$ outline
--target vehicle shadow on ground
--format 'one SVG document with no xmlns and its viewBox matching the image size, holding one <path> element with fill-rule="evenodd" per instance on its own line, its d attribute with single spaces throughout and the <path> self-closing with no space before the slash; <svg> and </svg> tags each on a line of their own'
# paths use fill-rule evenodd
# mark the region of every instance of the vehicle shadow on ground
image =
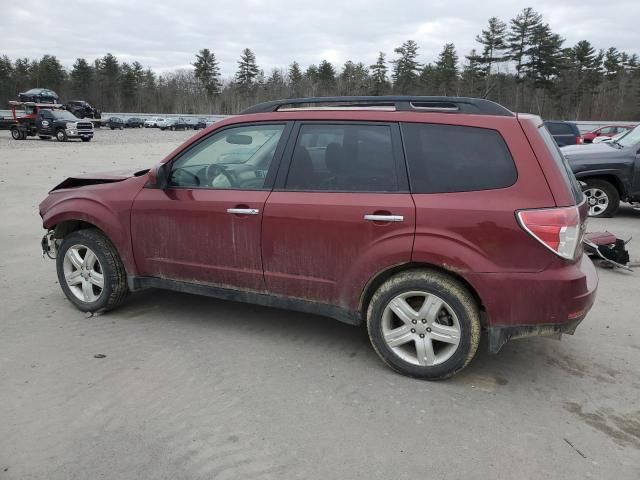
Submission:
<svg viewBox="0 0 640 480">
<path fill-rule="evenodd" d="M 317 349 L 320 354 L 330 345 L 333 355 L 344 355 L 346 361 L 358 356 L 359 361 L 368 363 L 367 368 L 373 367 L 388 372 L 388 368 L 379 360 L 370 344 L 365 327 L 348 325 L 330 318 L 315 315 L 228 301 L 176 292 L 156 290 L 149 290 L 132 294 L 126 303 L 108 316 L 118 316 L 118 322 L 136 322 L 142 319 L 153 322 L 177 322 L 185 328 L 201 328 L 214 334 L 222 332 L 241 333 L 250 330 L 252 338 L 261 343 L 279 344 L 304 343 L 304 348 Z M 498 355 L 488 354 L 487 335 L 483 335 L 475 359 L 467 368 L 452 379 L 452 383 L 492 391 L 511 382 L 517 384 L 530 382 L 549 369 L 560 343 L 549 339 L 538 338 L 518 340 L 507 344 Z"/>
</svg>

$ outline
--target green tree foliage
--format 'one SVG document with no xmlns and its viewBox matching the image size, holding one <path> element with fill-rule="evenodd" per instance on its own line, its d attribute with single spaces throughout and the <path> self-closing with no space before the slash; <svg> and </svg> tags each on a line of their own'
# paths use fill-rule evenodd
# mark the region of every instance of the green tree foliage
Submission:
<svg viewBox="0 0 640 480">
<path fill-rule="evenodd" d="M 419 73 L 421 66 L 417 59 L 419 46 L 412 40 L 408 40 L 393 51 L 400 56 L 392 61 L 393 67 L 392 77 L 394 84 L 394 89 L 399 93 L 410 93 L 417 86 Z"/>
<path fill-rule="evenodd" d="M 235 81 L 240 91 L 246 94 L 253 91 L 256 79 L 260 72 L 256 62 L 255 54 L 249 48 L 245 48 L 242 53 L 240 59 L 237 63 L 238 67 L 235 77 Z"/>
<path fill-rule="evenodd" d="M 210 96 L 213 96 L 219 94 L 221 86 L 220 77 L 220 69 L 214 53 L 205 48 L 199 51 L 196 55 L 196 59 L 193 64 L 195 78 L 199 80 L 206 93 Z"/>
<path fill-rule="evenodd" d="M 388 70 L 385 59 L 386 57 L 384 52 L 379 52 L 376 62 L 369 67 L 371 74 L 371 87 L 372 85 L 371 93 L 374 95 L 382 95 L 386 93 L 390 90 L 390 84 L 387 76 Z"/>
<path fill-rule="evenodd" d="M 453 43 L 449 43 L 444 46 L 442 51 L 439 55 L 438 59 L 435 65 L 435 73 L 437 81 L 437 92 L 441 95 L 455 95 L 456 91 L 458 76 L 458 57 Z"/>
</svg>

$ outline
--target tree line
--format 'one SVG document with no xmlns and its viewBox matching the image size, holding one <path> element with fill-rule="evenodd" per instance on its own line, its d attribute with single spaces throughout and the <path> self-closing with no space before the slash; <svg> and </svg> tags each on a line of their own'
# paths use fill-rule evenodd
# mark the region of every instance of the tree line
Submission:
<svg viewBox="0 0 640 480">
<path fill-rule="evenodd" d="M 420 63 L 420 45 L 409 39 L 393 50 L 392 55 L 381 51 L 373 63 L 349 60 L 340 69 L 325 59 L 304 69 L 296 60 L 285 68 L 276 68 L 266 74 L 259 66 L 254 52 L 248 48 L 242 50 L 234 77 L 223 78 L 218 60 L 213 50 L 204 48 L 195 55 L 192 69 L 183 69 L 159 75 L 137 62 L 122 62 L 109 53 L 91 62 L 79 57 L 70 70 L 65 69 L 56 56 L 47 54 L 40 59 L 19 58 L 12 61 L 7 55 L 0 56 L 0 105 L 17 97 L 17 93 L 35 87 L 51 88 L 64 99 L 84 99 L 104 111 L 172 113 L 231 114 L 257 102 L 281 98 L 335 95 L 373 95 L 396 94 L 473 96 L 494 100 L 513 110 L 536 113 L 546 118 L 574 120 L 640 120 L 640 60 L 638 55 L 621 52 L 615 47 L 597 50 L 588 40 L 582 40 L 571 46 L 546 23 L 541 15 L 531 8 L 525 8 L 508 22 L 493 16 L 476 37 L 477 46 L 461 58 L 453 43 L 446 43 L 433 63 Z"/>
</svg>

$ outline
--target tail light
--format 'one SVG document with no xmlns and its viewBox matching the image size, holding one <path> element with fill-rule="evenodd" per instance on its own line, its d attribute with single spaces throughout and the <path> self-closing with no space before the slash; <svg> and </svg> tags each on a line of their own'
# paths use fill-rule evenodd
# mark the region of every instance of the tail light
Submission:
<svg viewBox="0 0 640 480">
<path fill-rule="evenodd" d="M 584 142 L 583 137 L 581 136 L 577 136 L 576 139 L 576 144 L 583 144 Z"/>
<path fill-rule="evenodd" d="M 575 259 L 578 248 L 581 244 L 583 232 L 579 210 L 575 205 L 571 207 L 565 207 L 530 210 L 521 210 L 517 212 L 517 217 L 520 224 L 531 236 L 560 257 L 571 260 Z"/>
</svg>

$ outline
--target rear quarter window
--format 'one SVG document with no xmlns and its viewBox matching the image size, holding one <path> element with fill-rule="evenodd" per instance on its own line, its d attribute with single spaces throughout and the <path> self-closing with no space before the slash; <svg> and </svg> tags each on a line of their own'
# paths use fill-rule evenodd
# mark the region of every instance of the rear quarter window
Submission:
<svg viewBox="0 0 640 480">
<path fill-rule="evenodd" d="M 579 183 L 576 178 L 567 161 L 548 129 L 548 125 L 543 123 L 539 125 L 538 130 L 544 141 L 546 146 L 559 169 L 560 173 L 566 181 L 568 187 L 571 189 L 573 197 L 577 204 L 581 203 L 583 198 L 583 194 Z"/>
<path fill-rule="evenodd" d="M 517 179 L 517 171 L 512 157 L 500 133 L 495 130 L 475 127 L 431 124 L 406 123 L 401 125 L 407 161 L 411 188 L 412 193 L 438 193 L 472 191 L 504 188 L 513 185 Z"/>
</svg>

